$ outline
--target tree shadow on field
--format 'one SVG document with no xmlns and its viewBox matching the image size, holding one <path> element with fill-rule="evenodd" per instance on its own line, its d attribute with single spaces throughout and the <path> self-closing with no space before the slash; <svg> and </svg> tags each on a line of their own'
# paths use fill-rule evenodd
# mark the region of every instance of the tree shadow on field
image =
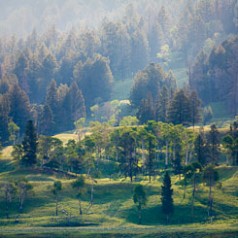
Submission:
<svg viewBox="0 0 238 238">
<path fill-rule="evenodd" d="M 197 207 L 199 206 L 194 207 L 194 215 L 192 215 L 192 211 L 191 206 L 189 206 L 175 205 L 174 212 L 174 213 L 171 218 L 169 224 L 173 225 L 182 224 L 189 224 L 196 223 L 205 222 L 207 215 L 207 210 L 202 207 Z M 148 207 L 143 208 L 142 213 L 142 225 L 165 225 L 167 224 L 165 215 L 163 214 L 161 210 L 161 206 L 157 205 L 159 206 L 150 207 L 146 208 Z M 122 213 L 124 218 L 129 222 L 131 223 L 138 224 L 138 216 L 136 207 L 133 208 L 128 210 L 124 210 Z"/>
</svg>

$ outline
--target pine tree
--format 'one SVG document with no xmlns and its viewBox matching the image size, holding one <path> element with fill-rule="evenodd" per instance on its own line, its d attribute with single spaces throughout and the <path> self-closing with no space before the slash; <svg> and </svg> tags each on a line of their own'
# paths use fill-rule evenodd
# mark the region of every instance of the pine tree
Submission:
<svg viewBox="0 0 238 238">
<path fill-rule="evenodd" d="M 44 106 L 40 115 L 39 124 L 39 133 L 43 135 L 52 135 L 54 132 L 53 127 L 54 129 L 54 123 L 53 118 L 52 111 L 48 105 L 49 104 L 44 105 Z"/>
<path fill-rule="evenodd" d="M 211 128 L 208 135 L 208 145 L 210 161 L 208 161 L 214 165 L 217 164 L 219 158 L 220 152 L 220 136 L 218 131 L 215 125 L 211 125 Z"/>
<path fill-rule="evenodd" d="M 168 112 L 168 120 L 174 124 L 179 124 L 188 125 L 191 121 L 191 114 L 190 103 L 188 98 L 183 90 L 179 90 L 174 96 L 170 104 Z"/>
<path fill-rule="evenodd" d="M 173 198 L 172 199 L 173 191 L 171 184 L 171 179 L 168 172 L 166 171 L 163 181 L 163 185 L 161 187 L 162 191 L 161 192 L 162 212 L 166 215 L 167 223 L 168 223 L 170 218 L 174 211 Z"/>
<path fill-rule="evenodd" d="M 147 98 L 142 100 L 138 111 L 137 113 L 137 117 L 140 123 L 143 124 L 149 121 L 150 120 L 155 120 L 155 112 L 153 104 L 152 96 L 150 95 L 148 95 Z"/>
<path fill-rule="evenodd" d="M 189 98 L 191 114 L 191 120 L 193 128 L 195 124 L 196 123 L 200 122 L 201 119 L 200 110 L 201 101 L 199 99 L 196 93 L 197 92 L 192 92 Z"/>
<path fill-rule="evenodd" d="M 154 174 L 155 170 L 154 166 L 155 168 L 154 162 L 155 158 L 156 146 L 156 137 L 152 134 L 147 132 L 146 139 L 148 143 L 147 147 L 148 153 L 148 157 L 146 161 L 146 168 L 148 172 L 149 178 L 149 182 L 151 182 L 151 178 Z"/>
<path fill-rule="evenodd" d="M 174 172 L 175 175 L 179 175 L 179 179 L 181 178 L 182 170 L 183 168 L 181 162 L 182 164 L 181 151 L 182 150 L 181 146 L 181 142 L 176 144 L 174 150 L 175 148 L 175 157 L 173 161 L 172 161 Z"/>
<path fill-rule="evenodd" d="M 197 160 L 202 166 L 206 165 L 207 161 L 208 151 L 207 142 L 206 144 L 206 139 L 203 128 L 202 129 L 201 128 L 197 137 L 194 142 L 194 148 L 195 156 Z"/>
<path fill-rule="evenodd" d="M 4 144 L 3 145 L 8 141 L 9 135 L 8 126 L 9 120 L 9 116 L 10 107 L 8 97 L 5 95 L 1 95 L 0 93 L 0 143 Z"/>
<path fill-rule="evenodd" d="M 9 91 L 9 94 L 10 111 L 9 115 L 15 123 L 19 126 L 20 130 L 20 134 L 23 134 L 26 121 L 29 119 L 30 115 L 30 104 L 29 99 L 25 92 L 16 84 L 12 85 Z"/>
<path fill-rule="evenodd" d="M 167 122 L 167 117 L 169 102 L 169 96 L 167 87 L 163 87 L 160 93 L 157 107 L 157 116 L 158 120 L 163 122 Z"/>
<path fill-rule="evenodd" d="M 222 143 L 224 147 L 225 148 L 226 148 L 229 154 L 229 156 L 231 160 L 231 164 L 235 166 L 238 165 L 238 122 L 235 121 L 230 127 L 230 131 L 228 135 L 227 135 L 223 138 Z"/>
<path fill-rule="evenodd" d="M 54 127 L 50 130 L 53 132 L 57 131 L 58 122 L 60 119 L 58 118 L 59 112 L 59 106 L 58 101 L 57 88 L 56 81 L 54 80 L 52 80 L 48 88 L 46 96 L 45 105 L 47 105 L 49 108 L 51 112 L 52 120 L 51 118 L 52 124 Z"/>
<path fill-rule="evenodd" d="M 24 138 L 22 143 L 23 149 L 23 155 L 21 159 L 21 161 L 22 165 L 27 166 L 32 166 L 36 164 L 37 162 L 36 152 L 37 150 L 37 136 L 34 125 L 32 120 L 29 120 L 27 123 Z"/>
<path fill-rule="evenodd" d="M 81 91 L 78 87 L 78 86 L 75 81 L 70 87 L 69 91 L 70 101 L 70 109 L 72 124 L 81 118 L 85 117 L 86 115 L 85 103 L 84 98 Z"/>
</svg>

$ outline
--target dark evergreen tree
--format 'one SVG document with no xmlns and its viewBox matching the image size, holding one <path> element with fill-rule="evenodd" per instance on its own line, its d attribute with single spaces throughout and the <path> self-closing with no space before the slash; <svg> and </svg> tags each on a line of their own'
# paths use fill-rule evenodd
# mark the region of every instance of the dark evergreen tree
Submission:
<svg viewBox="0 0 238 238">
<path fill-rule="evenodd" d="M 191 121 L 193 128 L 195 124 L 196 123 L 200 122 L 201 118 L 201 113 L 200 108 L 201 102 L 198 97 L 196 93 L 197 92 L 192 92 L 189 96 L 190 107 L 191 117 Z"/>
<path fill-rule="evenodd" d="M 59 110 L 60 110 L 58 101 L 57 88 L 56 81 L 54 80 L 52 80 L 48 88 L 45 101 L 45 106 L 46 104 L 49 108 L 52 114 L 52 125 L 54 125 L 54 126 L 51 130 L 52 132 L 56 132 L 57 131 L 58 123 L 60 119 L 58 116 L 59 116 Z"/>
<path fill-rule="evenodd" d="M 44 105 L 41 113 L 40 114 L 38 125 L 38 128 L 39 134 L 46 135 L 53 135 L 55 126 L 54 123 L 52 111 L 48 105 L 47 103 L 46 105 Z"/>
<path fill-rule="evenodd" d="M 174 160 L 172 160 L 173 167 L 174 169 L 174 173 L 175 175 L 179 175 L 179 179 L 180 177 L 181 173 L 182 175 L 183 166 L 182 168 L 182 163 L 181 148 L 182 150 L 181 145 L 181 141 L 177 141 L 175 146 L 174 148 L 175 152 L 175 156 Z"/>
<path fill-rule="evenodd" d="M 71 122 L 73 123 L 80 119 L 81 118 L 85 117 L 86 115 L 85 103 L 84 98 L 81 91 L 78 87 L 78 86 L 75 81 L 70 87 L 69 92 L 70 100 L 70 104 L 66 106 L 70 106 L 70 108 Z"/>
<path fill-rule="evenodd" d="M 5 145 L 7 142 L 9 138 L 9 133 L 8 129 L 9 117 L 10 107 L 8 98 L 6 94 L 4 95 L 0 95 L 0 143 L 3 145 Z"/>
<path fill-rule="evenodd" d="M 208 160 L 208 148 L 205 134 L 203 128 L 201 128 L 198 135 L 195 140 L 194 143 L 194 148 L 195 156 L 198 162 L 203 166 L 205 166 L 207 164 Z"/>
<path fill-rule="evenodd" d="M 131 69 L 133 73 L 135 73 L 144 68 L 148 63 L 148 53 L 149 51 L 148 46 L 148 42 L 146 38 L 146 37 L 145 33 L 144 35 L 141 29 L 137 29 L 134 33 L 131 38 L 131 61 L 132 65 Z"/>
<path fill-rule="evenodd" d="M 231 161 L 230 163 L 235 166 L 238 165 L 238 122 L 236 121 L 230 126 L 230 130 L 229 134 L 224 137 L 222 141 L 223 146 L 227 149 L 229 154 L 227 155 L 229 156 Z"/>
<path fill-rule="evenodd" d="M 133 177 L 137 174 L 138 170 L 138 161 L 136 151 L 136 140 L 137 132 L 134 130 L 130 128 L 125 128 L 120 132 L 118 140 L 118 144 L 120 151 L 120 156 L 119 160 L 121 171 L 124 173 L 125 177 L 129 177 L 132 183 Z"/>
<path fill-rule="evenodd" d="M 158 101 L 156 108 L 157 109 L 157 113 L 156 118 L 157 116 L 158 121 L 167 122 L 168 113 L 169 101 L 169 96 L 168 92 L 167 87 L 163 87 L 160 93 Z"/>
<path fill-rule="evenodd" d="M 166 86 L 170 82 L 166 80 L 166 76 L 162 68 L 157 64 L 151 64 L 148 66 L 143 70 L 138 73 L 137 74 L 134 79 L 134 83 L 130 96 L 130 100 L 132 105 L 137 109 L 140 105 L 142 100 L 144 99 L 150 94 L 152 98 L 153 102 L 157 102 L 158 96 L 162 88 L 161 86 Z"/>
<path fill-rule="evenodd" d="M 145 165 L 146 165 L 146 169 L 148 173 L 149 177 L 149 182 L 151 182 L 151 179 L 154 174 L 155 176 L 155 163 L 156 151 L 156 147 L 157 143 L 156 138 L 153 134 L 149 133 L 147 133 L 146 138 L 147 143 L 148 157 L 147 157 Z"/>
<path fill-rule="evenodd" d="M 29 86 L 27 76 L 28 67 L 29 63 L 28 60 L 25 55 L 21 54 L 18 59 L 16 63 L 15 67 L 13 71 L 15 74 L 17 76 L 20 87 L 27 93 L 29 92 Z"/>
<path fill-rule="evenodd" d="M 86 61 L 83 65 L 80 61 L 75 67 L 74 72 L 74 76 L 82 92 L 85 99 L 85 103 L 87 111 L 87 115 L 90 115 L 90 107 L 100 102 L 104 102 L 109 100 L 111 95 L 113 77 L 110 69 L 108 60 L 104 57 L 97 55 L 94 59 Z"/>
<path fill-rule="evenodd" d="M 147 98 L 146 98 L 142 100 L 136 116 L 141 124 L 143 124 L 149 121 L 150 120 L 155 120 L 155 112 L 153 100 L 150 94 L 149 96 L 148 94 Z"/>
<path fill-rule="evenodd" d="M 211 128 L 208 134 L 207 142 L 208 144 L 209 162 L 214 165 L 216 165 L 218 162 L 220 154 L 220 134 L 216 127 L 216 125 L 211 125 Z"/>
<path fill-rule="evenodd" d="M 31 103 L 40 103 L 44 100 L 43 95 L 45 95 L 45 92 L 42 92 L 46 89 L 44 88 L 43 88 L 41 75 L 42 65 L 39 60 L 36 56 L 32 56 L 29 60 L 29 67 L 27 71 L 27 75 L 29 88 L 29 93 L 28 93 Z"/>
<path fill-rule="evenodd" d="M 22 165 L 27 167 L 30 166 L 34 166 L 37 162 L 37 154 L 36 156 L 37 150 L 37 136 L 36 131 L 34 126 L 33 121 L 29 120 L 27 123 L 24 137 L 22 143 L 23 151 L 23 155 L 21 159 L 21 163 Z"/>
<path fill-rule="evenodd" d="M 10 111 L 9 115 L 17 126 L 19 126 L 20 130 L 20 134 L 22 134 L 24 130 L 26 121 L 29 120 L 30 116 L 30 104 L 29 99 L 25 92 L 16 84 L 15 84 L 10 87 L 9 94 Z"/>
<path fill-rule="evenodd" d="M 174 211 L 173 197 L 173 190 L 171 184 L 171 179 L 168 172 L 166 170 L 163 181 L 163 185 L 161 187 L 161 195 L 162 211 L 166 218 L 167 223 L 169 223 L 169 220 L 172 215 Z"/>
<path fill-rule="evenodd" d="M 188 98 L 183 90 L 179 90 L 174 96 L 170 104 L 168 112 L 168 120 L 174 124 L 178 124 L 187 125 L 191 122 L 191 112 L 190 103 Z"/>
</svg>

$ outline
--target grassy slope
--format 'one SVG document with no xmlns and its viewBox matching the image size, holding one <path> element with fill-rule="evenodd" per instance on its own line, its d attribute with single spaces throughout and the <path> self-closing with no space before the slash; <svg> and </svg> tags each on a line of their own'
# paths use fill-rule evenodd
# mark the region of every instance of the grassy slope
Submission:
<svg viewBox="0 0 238 238">
<path fill-rule="evenodd" d="M 72 181 L 65 178 L 59 177 L 55 174 L 46 174 L 38 170 L 17 170 L 14 161 L 12 161 L 9 155 L 11 148 L 8 148 L 3 151 L 3 155 L 0 161 L 0 182 L 7 179 L 16 180 L 20 177 L 25 177 L 34 185 L 34 192 L 27 201 L 18 223 L 14 223 L 17 213 L 17 205 L 16 201 L 12 204 L 10 218 L 8 221 L 4 217 L 4 202 L 0 203 L 0 236 L 14 237 L 18 234 L 22 234 L 23 237 L 63 237 L 70 234 L 70 237 L 76 237 L 79 233 L 87 237 L 155 237 L 159 234 L 163 237 L 194 237 L 194 233 L 198 237 L 234 237 L 238 236 L 238 224 L 237 222 L 238 206 L 237 198 L 238 194 L 237 186 L 238 180 L 238 168 L 230 167 L 219 167 L 218 169 L 222 186 L 214 188 L 214 209 L 216 215 L 213 224 L 209 224 L 205 219 L 207 212 L 206 208 L 208 191 L 207 187 L 200 184 L 196 196 L 194 218 L 191 213 L 191 185 L 186 188 L 186 197 L 183 198 L 184 189 L 177 176 L 173 176 L 173 180 L 175 211 L 170 226 L 165 226 L 163 217 L 160 211 L 160 190 L 162 177 L 158 176 L 150 185 L 146 178 L 140 177 L 138 179 L 142 184 L 146 185 L 146 191 L 148 195 L 148 201 L 147 205 L 143 210 L 143 226 L 137 226 L 137 212 L 132 200 L 132 197 L 134 185 L 127 180 L 119 179 L 115 180 L 107 179 L 98 179 L 95 186 L 94 203 L 92 207 L 89 206 L 90 192 L 90 180 L 87 181 L 86 191 L 82 197 L 83 216 L 79 219 L 78 210 L 78 202 L 76 198 L 76 191 L 73 191 L 70 184 Z M 55 204 L 54 197 L 50 190 L 55 180 L 61 180 L 63 184 L 63 190 L 60 196 L 60 210 L 64 209 L 70 213 L 72 217 L 71 222 L 77 225 L 82 224 L 92 225 L 89 227 L 63 227 L 67 225 L 67 218 L 61 211 L 57 220 L 54 215 L 55 209 Z M 65 143 L 71 136 L 59 135 L 58 138 L 63 139 Z"/>
</svg>

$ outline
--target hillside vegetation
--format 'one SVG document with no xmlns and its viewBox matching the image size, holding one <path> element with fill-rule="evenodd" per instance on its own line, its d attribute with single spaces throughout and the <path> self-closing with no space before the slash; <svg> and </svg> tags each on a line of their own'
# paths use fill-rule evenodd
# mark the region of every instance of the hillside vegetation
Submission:
<svg viewBox="0 0 238 238">
<path fill-rule="evenodd" d="M 0 203 L 0 222 L 1 226 L 0 233 L 6 237 L 13 237 L 18 234 L 24 234 L 25 237 L 47 237 L 52 235 L 59 237 L 84 235 L 86 237 L 155 237 L 159 234 L 163 237 L 194 237 L 194 233 L 198 237 L 235 237 L 237 234 L 237 221 L 238 205 L 237 200 L 238 192 L 237 188 L 238 178 L 238 168 L 222 165 L 215 168 L 219 174 L 219 181 L 214 188 L 214 205 L 213 203 L 214 215 L 211 220 L 207 218 L 208 206 L 208 198 L 209 188 L 201 181 L 197 186 L 194 207 L 192 212 L 192 184 L 189 183 L 185 189 L 184 184 L 184 178 L 177 175 L 172 176 L 172 186 L 174 190 L 174 201 L 175 211 L 168 226 L 161 211 L 161 189 L 163 174 L 163 170 L 158 171 L 157 175 L 153 177 L 152 181 L 150 184 L 147 176 L 138 175 L 133 182 L 115 174 L 109 177 L 102 175 L 92 181 L 89 175 L 84 175 L 86 180 L 85 188 L 81 196 L 82 210 L 83 214 L 79 215 L 78 201 L 76 197 L 77 193 L 70 184 L 76 179 L 71 176 L 78 176 L 73 173 L 62 173 L 56 170 L 36 168 L 36 169 L 19 168 L 17 162 L 12 159 L 10 154 L 11 146 L 4 149 L 0 160 L 1 164 L 0 182 L 7 181 L 17 181 L 24 176 L 33 187 L 32 191 L 28 196 L 22 213 L 18 212 L 18 203 L 17 198 L 14 198 L 10 206 L 10 218 L 6 219 L 5 210 L 6 209 L 4 199 Z M 145 188 L 148 199 L 147 205 L 142 209 L 142 225 L 138 225 L 137 209 L 133 202 L 133 191 L 136 184 L 142 184 Z M 55 217 L 55 198 L 52 190 L 54 181 L 62 181 L 62 190 L 59 195 L 59 215 Z M 56 135 L 67 144 L 67 140 L 74 139 L 76 135 L 72 134 Z M 93 202 L 91 202 L 91 191 L 93 184 Z"/>
<path fill-rule="evenodd" d="M 0 0 L 0 237 L 169 237 L 238 238 L 238 233 L 238 87 L 238 0 L 232 0 L 112 0 Z"/>
</svg>

